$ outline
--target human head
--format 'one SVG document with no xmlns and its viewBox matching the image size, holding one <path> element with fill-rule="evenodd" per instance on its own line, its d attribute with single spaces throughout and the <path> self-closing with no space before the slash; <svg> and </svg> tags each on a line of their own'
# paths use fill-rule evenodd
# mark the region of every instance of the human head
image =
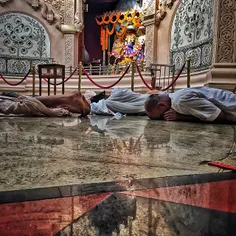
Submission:
<svg viewBox="0 0 236 236">
<path fill-rule="evenodd" d="M 168 95 L 169 94 L 153 94 L 149 96 L 145 102 L 145 107 L 146 113 L 150 119 L 154 119 L 155 120 L 159 119 L 163 119 L 163 114 L 171 108 L 171 101 Z"/>
</svg>

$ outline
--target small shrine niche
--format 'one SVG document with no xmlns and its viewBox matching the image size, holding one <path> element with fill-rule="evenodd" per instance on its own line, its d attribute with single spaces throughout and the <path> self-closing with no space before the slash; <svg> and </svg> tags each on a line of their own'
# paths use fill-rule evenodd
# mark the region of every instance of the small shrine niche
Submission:
<svg viewBox="0 0 236 236">
<path fill-rule="evenodd" d="M 142 23 L 142 12 L 135 10 L 123 12 L 110 12 L 96 18 L 96 22 L 101 28 L 101 32 L 100 39 L 102 50 L 104 55 L 103 60 L 107 57 L 110 64 L 118 64 L 122 66 L 128 64 L 133 60 L 140 63 L 145 60 L 145 28 Z"/>
</svg>

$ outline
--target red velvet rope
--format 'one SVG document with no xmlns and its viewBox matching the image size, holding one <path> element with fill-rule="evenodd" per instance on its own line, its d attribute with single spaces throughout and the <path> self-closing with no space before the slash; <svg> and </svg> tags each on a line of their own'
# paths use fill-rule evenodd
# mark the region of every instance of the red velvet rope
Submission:
<svg viewBox="0 0 236 236">
<path fill-rule="evenodd" d="M 75 73 L 77 69 L 78 68 L 75 68 L 71 75 L 65 80 L 55 85 L 57 86 L 67 82 Z M 42 79 L 46 82 L 49 83 L 47 79 L 45 78 Z M 54 85 L 55 84 L 50 82 L 50 85 Z"/>
<path fill-rule="evenodd" d="M 113 84 L 109 86 L 105 87 L 106 86 L 102 86 L 98 84 L 94 81 L 93 80 L 89 75 L 86 70 L 82 67 L 83 72 L 92 83 L 96 86 L 102 89 L 108 89 L 113 87 L 119 83 L 123 78 L 128 71 L 130 67 L 130 64 L 126 69 L 123 74 L 118 81 L 117 81 Z"/>
<path fill-rule="evenodd" d="M 174 80 L 172 82 L 169 86 L 163 89 L 160 90 L 162 91 L 166 91 L 167 90 L 174 85 L 179 78 L 183 71 L 183 70 L 185 67 L 186 62 L 185 62 L 181 69 Z"/>
<path fill-rule="evenodd" d="M 186 62 L 185 62 L 181 69 L 175 78 L 170 85 L 163 89 L 161 89 L 161 91 L 165 91 L 167 90 L 174 85 L 179 78 L 185 66 Z M 147 83 L 143 77 L 141 73 L 140 69 L 138 65 L 135 66 L 137 66 L 137 70 L 139 74 L 139 75 L 141 78 L 143 82 L 148 89 L 153 90 L 153 88 L 147 84 Z"/>
<path fill-rule="evenodd" d="M 0 74 L 0 76 L 4 81 L 6 83 L 11 86 L 17 86 L 23 82 L 25 80 L 26 80 L 31 70 L 29 70 L 22 80 L 19 82 L 15 84 L 9 82 L 4 78 L 2 74 Z"/>
<path fill-rule="evenodd" d="M 148 84 L 143 77 L 141 73 L 140 69 L 138 65 L 136 65 L 138 73 L 139 73 L 139 75 L 141 78 L 146 87 L 150 90 L 152 90 L 154 89 L 150 86 Z"/>
</svg>

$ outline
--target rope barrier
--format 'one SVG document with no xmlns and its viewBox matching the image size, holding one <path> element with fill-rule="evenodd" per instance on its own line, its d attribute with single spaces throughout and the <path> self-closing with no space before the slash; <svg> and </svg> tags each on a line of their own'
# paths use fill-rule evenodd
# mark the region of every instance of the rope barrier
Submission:
<svg viewBox="0 0 236 236">
<path fill-rule="evenodd" d="M 186 62 L 185 62 L 181 69 L 170 85 L 169 84 L 166 88 L 162 89 L 161 90 L 161 91 L 165 91 L 167 90 L 174 85 L 180 76 L 186 64 Z M 135 66 L 137 66 L 137 70 L 139 74 L 139 75 L 141 78 L 146 87 L 150 90 L 153 90 L 153 88 L 147 84 L 147 83 L 143 77 L 141 73 L 140 69 L 138 65 Z"/>
<path fill-rule="evenodd" d="M 94 81 L 93 80 L 89 75 L 87 71 L 82 67 L 83 72 L 87 77 L 90 81 L 91 82 L 96 86 L 102 89 L 109 89 L 113 87 L 119 83 L 121 81 L 128 71 L 130 67 L 130 64 L 126 69 L 121 77 L 113 84 L 109 86 L 102 86 L 98 84 Z"/>
<path fill-rule="evenodd" d="M 162 91 L 166 91 L 167 90 L 174 85 L 179 78 L 182 73 L 184 68 L 186 64 L 186 62 L 185 62 L 182 67 L 180 71 L 179 72 L 176 77 L 169 86 L 163 89 L 160 90 Z"/>
<path fill-rule="evenodd" d="M 23 81 L 27 79 L 27 78 L 30 73 L 31 69 L 29 69 L 29 70 L 22 80 L 19 82 L 15 84 L 9 82 L 4 78 L 2 74 L 0 74 L 0 76 L 3 80 L 4 82 L 11 86 L 16 86 L 20 85 Z"/>
<path fill-rule="evenodd" d="M 65 80 L 55 85 L 57 86 L 67 82 L 75 73 L 77 70 L 77 68 L 75 68 L 71 75 Z M 43 80 L 51 85 L 54 85 L 54 83 L 48 82 L 49 81 L 45 78 L 43 78 Z"/>
<path fill-rule="evenodd" d="M 153 88 L 147 84 L 147 83 L 143 77 L 141 73 L 140 69 L 138 65 L 136 65 L 138 73 L 146 87 L 150 90 L 153 90 Z"/>
</svg>

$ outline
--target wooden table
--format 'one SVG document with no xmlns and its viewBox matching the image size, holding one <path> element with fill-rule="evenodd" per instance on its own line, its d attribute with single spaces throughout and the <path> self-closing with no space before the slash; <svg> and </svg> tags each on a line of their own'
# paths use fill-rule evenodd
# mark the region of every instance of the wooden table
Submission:
<svg viewBox="0 0 236 236">
<path fill-rule="evenodd" d="M 56 84 L 57 79 L 61 79 L 62 81 L 62 94 L 64 94 L 65 90 L 64 84 L 65 80 L 65 65 L 55 64 L 40 64 L 39 66 L 38 64 L 39 82 L 39 94 L 41 97 L 42 93 L 42 79 L 47 79 L 48 83 L 48 97 L 50 94 L 50 81 L 52 80 L 55 82 L 53 83 L 54 89 L 54 95 L 56 95 L 57 89 L 57 82 Z"/>
</svg>

